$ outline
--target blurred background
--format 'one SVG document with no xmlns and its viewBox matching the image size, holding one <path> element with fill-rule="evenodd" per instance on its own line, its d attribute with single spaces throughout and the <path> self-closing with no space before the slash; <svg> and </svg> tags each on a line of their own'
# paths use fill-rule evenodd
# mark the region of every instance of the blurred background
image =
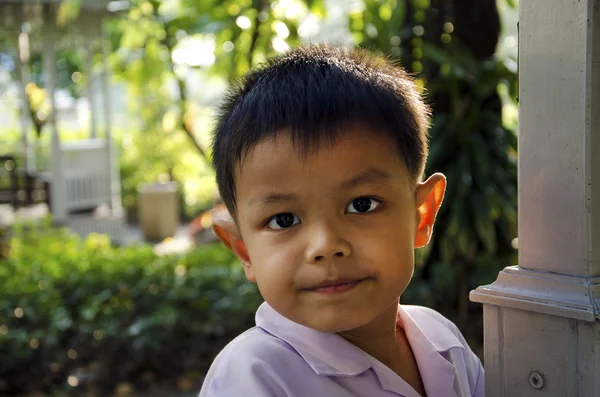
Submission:
<svg viewBox="0 0 600 397">
<path fill-rule="evenodd" d="M 247 283 L 235 258 L 216 241 L 210 229 L 212 211 L 220 203 L 210 164 L 210 137 L 215 107 L 231 82 L 268 57 L 305 42 L 329 42 L 366 47 L 397 60 L 416 77 L 434 111 L 428 172 L 441 171 L 448 177 L 448 189 L 430 246 L 418 251 L 414 278 L 401 302 L 433 307 L 458 324 L 477 355 L 482 353 L 482 308 L 468 301 L 469 290 L 494 281 L 499 270 L 517 262 L 517 0 L 0 0 L 0 396 L 195 396 L 213 358 L 225 344 L 254 323 L 254 313 L 261 300 L 254 285 Z"/>
</svg>

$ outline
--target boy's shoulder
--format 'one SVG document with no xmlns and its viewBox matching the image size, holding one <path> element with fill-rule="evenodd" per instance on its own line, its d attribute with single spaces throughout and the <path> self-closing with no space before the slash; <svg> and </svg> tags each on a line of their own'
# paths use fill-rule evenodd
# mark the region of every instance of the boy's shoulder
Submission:
<svg viewBox="0 0 600 397">
<path fill-rule="evenodd" d="M 222 368 L 231 368 L 231 365 L 242 364 L 246 367 L 251 366 L 256 362 L 266 365 L 277 361 L 280 357 L 289 358 L 295 353 L 293 349 L 283 341 L 260 328 L 256 326 L 242 333 L 226 345 L 216 357 L 211 368 L 217 372 Z"/>
<path fill-rule="evenodd" d="M 251 390 L 259 395 L 265 391 L 253 388 L 271 388 L 275 390 L 281 387 L 280 381 L 281 373 L 288 371 L 293 372 L 295 367 L 303 361 L 293 348 L 280 339 L 270 334 L 259 327 L 254 327 L 241 334 L 225 346 L 214 360 L 205 378 L 201 392 L 199 397 L 217 395 L 233 395 L 229 393 L 245 392 Z"/>
</svg>

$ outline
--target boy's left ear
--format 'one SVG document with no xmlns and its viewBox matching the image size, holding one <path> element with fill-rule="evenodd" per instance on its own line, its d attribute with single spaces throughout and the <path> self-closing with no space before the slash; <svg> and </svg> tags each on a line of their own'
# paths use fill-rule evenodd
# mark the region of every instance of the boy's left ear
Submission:
<svg viewBox="0 0 600 397">
<path fill-rule="evenodd" d="M 415 235 L 415 248 L 420 248 L 428 244 L 432 235 L 433 227 L 437 213 L 442 203 L 446 187 L 446 177 L 440 173 L 435 173 L 425 181 L 418 184 L 416 194 L 417 216 L 417 229 Z"/>
</svg>

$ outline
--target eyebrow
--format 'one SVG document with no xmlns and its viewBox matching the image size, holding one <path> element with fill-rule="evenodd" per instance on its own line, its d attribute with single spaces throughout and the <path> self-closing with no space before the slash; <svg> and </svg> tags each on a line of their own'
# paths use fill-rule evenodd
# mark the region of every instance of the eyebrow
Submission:
<svg viewBox="0 0 600 397">
<path fill-rule="evenodd" d="M 341 183 L 340 186 L 343 189 L 349 189 L 357 186 L 370 184 L 375 183 L 380 183 L 392 179 L 392 176 L 387 172 L 383 170 L 371 167 L 359 174 Z"/>
<path fill-rule="evenodd" d="M 384 181 L 392 179 L 391 175 L 387 172 L 376 168 L 370 168 L 365 171 L 348 179 L 340 184 L 338 188 L 347 190 L 362 185 L 384 182 Z M 292 202 L 298 200 L 298 196 L 294 194 L 282 193 L 269 193 L 265 194 L 259 194 L 252 197 L 247 201 L 247 205 L 250 206 L 255 204 L 266 205 L 284 202 Z"/>
<path fill-rule="evenodd" d="M 250 206 L 256 203 L 257 204 L 265 205 L 277 203 L 282 202 L 290 202 L 295 201 L 299 198 L 294 194 L 272 193 L 268 193 L 263 195 L 256 195 L 252 197 L 248 200 L 247 205 Z"/>
</svg>

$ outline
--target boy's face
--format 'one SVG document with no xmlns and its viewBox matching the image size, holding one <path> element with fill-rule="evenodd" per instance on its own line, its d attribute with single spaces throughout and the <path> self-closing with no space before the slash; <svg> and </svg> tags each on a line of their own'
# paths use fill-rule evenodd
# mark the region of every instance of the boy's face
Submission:
<svg viewBox="0 0 600 397">
<path fill-rule="evenodd" d="M 440 175 L 419 185 L 413 181 L 399 156 L 394 142 L 382 134 L 375 134 L 364 127 L 356 126 L 328 148 L 324 146 L 306 156 L 299 155 L 286 133 L 260 142 L 246 156 L 235 177 L 238 234 L 231 234 L 230 246 L 242 261 L 249 280 L 256 282 L 263 297 L 276 311 L 295 322 L 324 332 L 340 332 L 358 328 L 374 320 L 397 302 L 412 277 L 414 262 L 414 247 L 428 243 L 434 217 L 443 195 L 446 180 Z"/>
</svg>

